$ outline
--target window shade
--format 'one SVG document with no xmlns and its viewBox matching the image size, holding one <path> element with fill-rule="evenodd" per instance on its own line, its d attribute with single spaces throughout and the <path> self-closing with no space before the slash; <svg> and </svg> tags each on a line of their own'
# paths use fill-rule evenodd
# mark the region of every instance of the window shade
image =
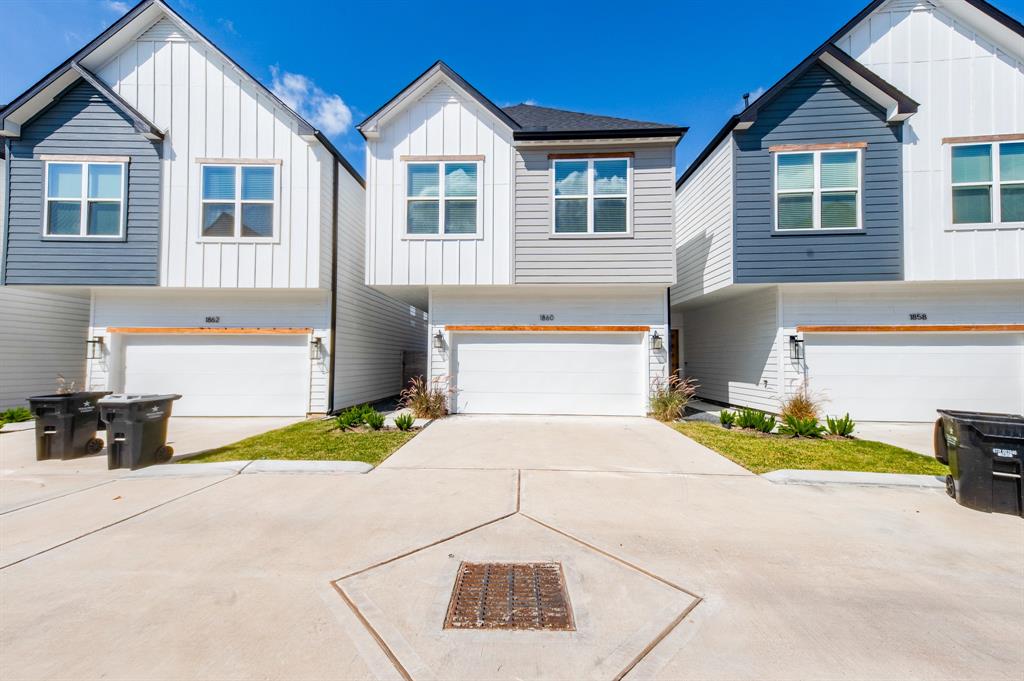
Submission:
<svg viewBox="0 0 1024 681">
<path fill-rule="evenodd" d="M 270 201 L 274 199 L 274 176 L 275 172 L 273 167 L 242 167 L 242 200 L 263 200 Z M 269 233 L 263 236 L 270 236 Z"/>
<path fill-rule="evenodd" d="M 49 198 L 81 198 L 82 186 L 82 166 L 78 164 L 67 164 L 51 163 L 48 167 L 49 171 L 48 194 Z"/>
<path fill-rule="evenodd" d="M 417 200 L 408 202 L 407 226 L 407 234 L 437 234 L 439 219 L 439 200 L 429 201 Z"/>
<path fill-rule="evenodd" d="M 837 192 L 835 193 L 822 193 L 821 198 L 821 213 L 820 218 L 822 228 L 857 228 L 857 192 Z"/>
<path fill-rule="evenodd" d="M 122 166 L 104 165 L 90 165 L 88 169 L 88 198 L 121 199 L 121 184 Z"/>
<path fill-rule="evenodd" d="M 779 230 L 792 229 L 804 229 L 813 228 L 813 194 L 786 194 L 778 196 L 778 214 L 777 225 Z"/>
<path fill-rule="evenodd" d="M 555 162 L 555 195 L 587 195 L 588 191 L 588 165 L 587 161 L 575 162 Z"/>
<path fill-rule="evenodd" d="M 445 204 L 445 234 L 474 234 L 476 230 L 477 201 L 473 200 L 447 200 Z"/>
<path fill-rule="evenodd" d="M 1019 185 L 1003 185 L 1001 189 L 1001 218 L 1002 222 L 1024 222 L 1024 184 Z"/>
<path fill-rule="evenodd" d="M 1012 181 L 1015 182 L 1019 181 L 1024 182 L 1024 143 L 1015 143 L 1011 144 L 1002 144 L 1000 148 L 1000 177 L 1002 182 Z"/>
<path fill-rule="evenodd" d="M 204 204 L 203 209 L 203 228 L 202 233 L 204 237 L 229 238 L 234 236 L 234 204 Z"/>
<path fill-rule="evenodd" d="M 477 164 L 465 164 L 447 163 L 445 167 L 445 195 L 451 197 L 475 197 L 477 193 Z"/>
<path fill-rule="evenodd" d="M 119 202 L 104 202 L 94 201 L 89 203 L 87 233 L 94 236 L 115 236 L 120 233 L 121 209 Z"/>
<path fill-rule="evenodd" d="M 273 237 L 273 208 L 271 204 L 259 203 L 261 204 L 243 204 L 241 210 L 241 237 Z"/>
<path fill-rule="evenodd" d="M 408 166 L 408 185 L 407 189 L 409 197 L 437 197 L 439 190 L 439 169 L 437 164 L 416 164 Z"/>
<path fill-rule="evenodd" d="M 953 187 L 953 223 L 958 224 L 975 224 L 988 223 L 992 221 L 991 208 L 991 188 L 987 186 L 980 187 Z"/>
<path fill-rule="evenodd" d="M 952 148 L 952 178 L 954 183 L 989 182 L 992 178 L 991 145 L 982 145 L 960 146 Z"/>
<path fill-rule="evenodd" d="M 80 235 L 81 204 L 77 202 L 50 201 L 48 208 L 48 218 L 47 233 L 51 235 Z"/>
<path fill-rule="evenodd" d="M 820 180 L 822 188 L 856 188 L 858 184 L 858 156 L 856 152 L 845 152 L 841 153 L 821 153 L 821 161 Z"/>
<path fill-rule="evenodd" d="M 587 219 L 587 199 L 557 199 L 555 203 L 555 233 L 584 233 L 588 232 Z"/>
<path fill-rule="evenodd" d="M 236 196 L 235 189 L 235 166 L 203 166 L 203 198 L 209 200 L 234 200 Z"/>
<path fill-rule="evenodd" d="M 627 194 L 627 173 L 628 165 L 626 160 L 612 160 L 608 161 L 595 161 L 595 194 Z"/>
<path fill-rule="evenodd" d="M 627 232 L 627 212 L 626 199 L 618 198 L 611 199 L 594 199 L 594 233 L 600 233 Z"/>
<path fill-rule="evenodd" d="M 778 156 L 777 188 L 781 190 L 806 189 L 812 189 L 814 185 L 814 154 L 785 154 Z"/>
</svg>

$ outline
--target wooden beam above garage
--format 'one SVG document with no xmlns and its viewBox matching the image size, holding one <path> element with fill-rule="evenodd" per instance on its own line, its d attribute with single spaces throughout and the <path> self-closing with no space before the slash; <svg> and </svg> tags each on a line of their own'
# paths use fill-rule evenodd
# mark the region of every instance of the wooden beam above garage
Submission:
<svg viewBox="0 0 1024 681">
<path fill-rule="evenodd" d="M 447 325 L 445 330 L 450 331 L 504 332 L 646 332 L 650 331 L 650 326 L 625 326 L 603 325 L 579 326 L 531 325 Z"/>
<path fill-rule="evenodd" d="M 900 333 L 909 332 L 1017 332 L 1024 331 L 1024 324 L 961 324 L 927 325 L 855 325 L 851 326 L 835 325 L 805 325 L 796 327 L 798 332 L 811 333 L 877 333 L 896 332 Z"/>
<path fill-rule="evenodd" d="M 215 327 L 110 327 L 106 330 L 110 333 L 135 334 L 184 335 L 306 335 L 312 332 L 312 328 L 256 327 L 239 327 L 235 328 Z"/>
</svg>

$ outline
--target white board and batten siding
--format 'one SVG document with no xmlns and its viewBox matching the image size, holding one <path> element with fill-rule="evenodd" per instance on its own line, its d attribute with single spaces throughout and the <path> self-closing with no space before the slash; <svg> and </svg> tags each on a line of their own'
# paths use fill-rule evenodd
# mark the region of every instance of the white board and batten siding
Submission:
<svg viewBox="0 0 1024 681">
<path fill-rule="evenodd" d="M 675 215 L 677 282 L 671 289 L 671 300 L 674 305 L 732 284 L 733 277 L 733 137 L 728 135 L 702 165 L 686 181 L 675 194 Z"/>
<path fill-rule="evenodd" d="M 125 389 L 125 345 L 131 343 L 131 335 L 109 332 L 111 327 L 226 327 L 245 328 L 276 327 L 311 328 L 310 336 L 322 338 L 323 351 L 314 359 L 308 349 L 310 338 L 301 335 L 307 373 L 301 379 L 308 384 L 308 413 L 321 413 L 327 410 L 330 360 L 327 350 L 330 346 L 329 292 L 320 290 L 292 291 L 219 291 L 215 290 L 197 291 L 134 288 L 118 289 L 94 289 L 90 335 L 98 335 L 105 339 L 103 357 L 88 362 L 89 384 L 93 389 L 121 391 Z M 220 336 L 175 334 L 175 338 L 192 340 L 197 345 Z M 220 322 L 207 322 L 206 317 L 219 316 Z"/>
<path fill-rule="evenodd" d="M 86 293 L 66 292 L 46 292 L 33 289 L 3 286 L 0 290 L 0 410 L 18 406 L 27 406 L 26 398 L 33 395 L 52 393 L 56 388 L 59 374 L 80 388 L 85 385 L 86 339 L 89 323 L 89 297 Z"/>
<path fill-rule="evenodd" d="M 903 151 L 905 277 L 909 280 L 949 280 L 1018 279 L 1024 277 L 1024 224 L 990 225 L 983 229 L 964 229 L 951 225 L 949 145 L 942 145 L 942 138 L 1024 133 L 1024 44 L 1000 45 L 943 8 L 924 0 L 895 0 L 883 6 L 837 42 L 837 46 L 923 105 L 905 125 Z"/>
<path fill-rule="evenodd" d="M 402 352 L 426 353 L 427 329 L 426 313 L 414 307 L 391 298 L 365 285 L 365 231 L 364 226 L 365 192 L 351 175 L 339 167 L 338 207 L 338 275 L 336 355 L 334 405 L 336 409 L 395 395 L 402 389 Z"/>
<path fill-rule="evenodd" d="M 442 82 L 397 114 L 381 131 L 380 137 L 367 141 L 367 220 L 370 227 L 366 257 L 366 283 L 374 286 L 511 284 L 511 221 L 513 156 L 512 133 L 489 112 Z M 406 236 L 406 165 L 402 156 L 484 156 L 480 169 L 483 175 L 481 203 L 482 221 L 480 237 L 467 239 L 411 238 Z"/>
<path fill-rule="evenodd" d="M 97 74 L 116 92 L 166 133 L 162 158 L 161 285 L 171 287 L 238 288 L 306 288 L 329 287 L 330 206 L 323 203 L 331 195 L 330 156 L 326 149 L 299 136 L 297 119 L 203 42 L 191 39 L 190 33 L 164 17 L 100 68 Z M 200 170 L 196 160 L 201 158 L 280 160 L 277 210 L 278 238 L 274 243 L 205 243 L 200 241 Z"/>
<path fill-rule="evenodd" d="M 460 334 L 472 332 L 448 331 L 448 325 L 535 326 L 541 330 L 545 325 L 566 326 L 646 326 L 651 330 L 637 339 L 640 354 L 646 358 L 646 372 L 641 365 L 641 382 L 646 378 L 647 387 L 668 377 L 667 342 L 661 350 L 651 348 L 650 337 L 655 331 L 663 338 L 668 338 L 666 288 L 659 286 L 606 287 L 596 286 L 576 286 L 565 284 L 554 286 L 526 286 L 491 288 L 456 287 L 432 289 L 429 336 L 440 333 L 445 340 L 444 347 L 439 350 L 430 345 L 429 372 L 432 380 L 446 386 L 455 379 L 450 353 Z M 541 331 L 522 332 L 495 332 L 496 335 L 546 336 Z M 551 322 L 539 322 L 540 314 L 555 316 Z M 585 342 L 585 334 L 570 334 Z"/>
</svg>

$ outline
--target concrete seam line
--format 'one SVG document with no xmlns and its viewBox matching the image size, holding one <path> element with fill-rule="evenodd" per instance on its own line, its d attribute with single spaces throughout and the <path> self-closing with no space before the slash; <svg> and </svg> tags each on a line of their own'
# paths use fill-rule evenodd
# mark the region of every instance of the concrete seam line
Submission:
<svg viewBox="0 0 1024 681">
<path fill-rule="evenodd" d="M 695 600 L 678 616 L 635 657 L 633 661 L 614 678 L 614 681 L 620 681 L 627 675 L 675 629 L 704 599 L 695 596 Z"/>
<path fill-rule="evenodd" d="M 690 596 L 696 599 L 701 599 L 702 597 L 672 582 L 607 551 L 585 541 L 577 537 L 543 522 L 525 513 L 519 513 L 524 517 L 550 530 L 582 545 L 596 552 L 620 563 L 625 566 Z"/>
<path fill-rule="evenodd" d="M 624 470 L 572 469 L 546 468 L 495 468 L 460 466 L 445 467 L 433 466 L 410 466 L 395 465 L 383 468 L 377 467 L 373 470 L 423 470 L 452 471 L 465 470 L 490 472 L 518 470 L 530 472 L 588 473 L 597 474 L 656 475 L 687 477 L 726 477 L 750 479 L 758 478 L 763 476 L 751 472 L 735 473 L 698 473 L 678 471 L 646 471 Z"/>
<path fill-rule="evenodd" d="M 217 481 L 155 505 L 133 514 L 60 543 L 2 566 L 0 566 L 0 570 L 5 569 L 67 545 L 74 542 L 112 527 L 189 496 L 231 479 L 236 476 L 229 476 Z"/>
<path fill-rule="evenodd" d="M 0 512 L 0 516 L 15 512 L 69 496 L 96 488 L 117 481 L 114 479 L 100 482 L 90 486 L 71 491 L 27 504 L 19 507 Z"/>
<path fill-rule="evenodd" d="M 335 580 L 330 583 L 349 608 L 375 641 L 396 669 L 406 681 L 413 681 L 412 677 L 404 667 L 382 637 L 370 623 L 338 583 L 341 580 Z"/>
</svg>

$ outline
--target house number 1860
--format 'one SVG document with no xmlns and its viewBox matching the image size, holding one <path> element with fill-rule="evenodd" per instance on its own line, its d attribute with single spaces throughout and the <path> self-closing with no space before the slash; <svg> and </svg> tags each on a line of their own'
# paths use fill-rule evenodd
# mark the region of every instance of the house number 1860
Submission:
<svg viewBox="0 0 1024 681">
<path fill-rule="evenodd" d="M 555 319 L 555 315 L 553 314 L 540 314 L 540 321 L 546 321 L 544 322 L 554 321 Z"/>
</svg>

